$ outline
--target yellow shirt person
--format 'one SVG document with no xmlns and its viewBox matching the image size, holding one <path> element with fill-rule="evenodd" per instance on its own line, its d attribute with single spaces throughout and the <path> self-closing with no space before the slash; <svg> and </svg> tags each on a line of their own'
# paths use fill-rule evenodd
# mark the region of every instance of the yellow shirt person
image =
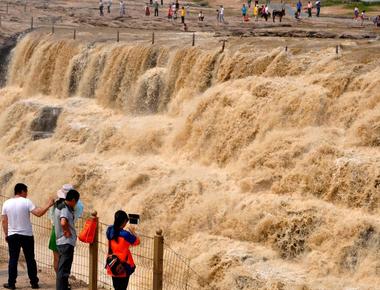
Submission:
<svg viewBox="0 0 380 290">
<path fill-rule="evenodd" d="M 253 15 L 255 19 L 255 21 L 258 21 L 258 16 L 259 12 L 258 7 L 256 4 L 253 9 Z"/>
<path fill-rule="evenodd" d="M 253 9 L 253 16 L 256 16 L 254 17 L 258 16 L 258 8 L 256 5 Z"/>
<path fill-rule="evenodd" d="M 185 19 L 186 11 L 184 7 L 183 6 L 180 12 L 181 19 L 181 23 L 184 24 L 185 24 Z M 186 25 L 185 27 L 187 27 Z"/>
</svg>

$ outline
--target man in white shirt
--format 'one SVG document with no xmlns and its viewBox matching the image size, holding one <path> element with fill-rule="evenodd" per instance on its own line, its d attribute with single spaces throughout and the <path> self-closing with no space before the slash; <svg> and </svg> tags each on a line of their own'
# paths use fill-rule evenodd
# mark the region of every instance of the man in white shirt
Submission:
<svg viewBox="0 0 380 290">
<path fill-rule="evenodd" d="M 4 288 L 11 289 L 16 289 L 17 267 L 19 256 L 22 247 L 26 261 L 28 273 L 32 289 L 38 289 L 39 287 L 37 273 L 37 267 L 34 255 L 34 240 L 32 226 L 30 219 L 30 213 L 38 217 L 43 216 L 53 204 L 54 200 L 51 198 L 44 208 L 40 208 L 35 206 L 31 200 L 27 199 L 28 190 L 26 185 L 21 183 L 17 183 L 14 189 L 14 197 L 4 202 L 2 209 L 2 225 L 6 240 L 8 244 L 9 252 L 8 283 L 4 284 Z"/>
<path fill-rule="evenodd" d="M 220 16 L 220 22 L 224 23 L 225 22 L 224 19 L 224 8 L 222 4 L 220 7 L 219 18 Z"/>
</svg>

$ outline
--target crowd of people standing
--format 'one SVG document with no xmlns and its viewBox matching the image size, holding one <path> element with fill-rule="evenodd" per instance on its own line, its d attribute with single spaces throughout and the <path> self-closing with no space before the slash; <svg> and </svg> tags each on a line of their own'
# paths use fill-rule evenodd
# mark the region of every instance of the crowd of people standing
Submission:
<svg viewBox="0 0 380 290">
<path fill-rule="evenodd" d="M 362 10 L 361 14 L 358 7 L 355 7 L 354 10 L 354 20 L 356 21 L 360 21 L 362 27 L 364 25 L 364 21 L 366 20 L 370 20 L 370 18 L 366 16 L 366 11 L 364 10 Z M 373 18 L 373 23 L 374 23 L 376 27 L 380 27 L 380 15 L 378 15 Z"/>
<path fill-rule="evenodd" d="M 317 0 L 314 4 L 310 1 L 308 1 L 306 8 L 307 13 L 308 17 L 312 17 L 312 13 L 314 7 L 316 11 L 316 17 L 320 17 L 321 7 L 321 1 L 319 0 Z M 303 4 L 301 0 L 299 0 L 296 5 L 296 9 L 295 16 L 296 19 L 300 19 L 302 12 L 302 10 Z"/>
<path fill-rule="evenodd" d="M 100 16 L 104 16 L 104 8 L 106 2 L 107 8 L 107 13 L 110 14 L 111 14 L 112 2 L 112 0 L 99 0 L 99 14 Z M 126 4 L 124 0 L 120 0 L 119 3 L 119 15 L 123 17 L 124 16 L 126 15 Z"/>
<path fill-rule="evenodd" d="M 259 0 L 247 0 L 247 2 L 242 4 L 241 13 L 243 22 L 248 22 L 251 15 L 255 21 L 259 21 L 259 16 L 267 21 L 273 12 L 270 8 L 270 1 L 267 0 L 265 4 L 259 4 Z M 185 31 L 189 30 L 186 21 L 190 15 L 190 9 L 189 5 L 180 5 L 179 0 L 174 0 L 176 1 L 168 4 L 167 18 L 174 23 L 179 18 L 181 19 L 180 23 L 182 24 Z M 302 0 L 298 0 L 294 8 L 295 8 L 294 17 L 299 21 L 304 10 L 306 12 L 308 17 L 311 18 L 314 12 L 316 17 L 320 17 L 321 9 L 321 0 L 316 0 L 313 4 L 312 0 L 308 0 L 305 7 Z M 144 10 L 145 16 L 149 16 L 153 13 L 150 11 L 153 10 L 155 18 L 159 16 L 159 11 L 164 5 L 164 0 L 149 0 L 149 3 L 146 3 Z M 112 0 L 99 0 L 99 15 L 104 16 L 105 6 L 107 9 L 107 13 L 111 15 Z M 216 19 L 218 24 L 225 24 L 225 7 L 220 4 L 216 10 Z M 354 17 L 355 21 L 360 21 L 363 26 L 364 21 L 369 19 L 366 15 L 366 11 L 364 10 L 360 13 L 358 8 L 355 6 L 354 13 Z M 119 13 L 121 17 L 126 16 L 126 0 L 119 0 Z M 205 15 L 203 11 L 199 9 L 198 16 L 198 21 L 202 23 L 205 19 Z M 380 27 L 380 15 L 378 15 L 372 19 L 374 24 L 378 27 Z M 285 15 L 285 5 L 283 7 L 281 17 Z"/>
</svg>

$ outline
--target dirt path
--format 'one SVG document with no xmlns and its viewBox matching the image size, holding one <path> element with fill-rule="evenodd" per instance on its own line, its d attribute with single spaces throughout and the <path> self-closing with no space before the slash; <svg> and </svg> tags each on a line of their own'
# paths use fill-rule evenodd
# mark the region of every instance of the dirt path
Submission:
<svg viewBox="0 0 380 290">
<path fill-rule="evenodd" d="M 27 270 L 25 262 L 20 262 L 18 268 L 18 272 L 17 289 L 30 289 L 29 280 L 27 274 Z M 50 274 L 46 273 L 47 272 L 40 269 L 38 271 L 38 276 L 40 280 L 40 288 L 50 290 L 55 290 L 55 277 Z M 3 257 L 0 261 L 0 289 L 4 289 L 3 284 L 7 282 L 8 272 L 8 268 L 7 270 L 8 264 Z M 71 285 L 73 285 L 75 289 L 81 289 L 83 290 L 88 288 L 81 287 L 79 283 L 71 279 Z"/>
<path fill-rule="evenodd" d="M 19 278 L 18 276 L 17 287 L 19 289 L 26 289 L 30 288 L 29 280 L 27 276 L 27 271 L 26 266 L 24 263 L 20 263 L 18 268 L 18 272 Z M 40 271 L 39 274 L 40 284 L 41 288 L 46 289 L 55 289 L 54 277 L 50 276 L 45 273 Z M 8 264 L 3 261 L 0 265 L 0 275 L 1 279 L 0 284 L 0 289 L 4 289 L 3 284 L 7 282 L 8 271 L 7 268 Z"/>
</svg>

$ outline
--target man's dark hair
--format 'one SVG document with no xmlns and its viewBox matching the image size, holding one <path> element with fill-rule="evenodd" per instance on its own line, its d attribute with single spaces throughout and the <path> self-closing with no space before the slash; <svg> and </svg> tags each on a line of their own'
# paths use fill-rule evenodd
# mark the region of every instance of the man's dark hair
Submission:
<svg viewBox="0 0 380 290">
<path fill-rule="evenodd" d="M 17 195 L 22 193 L 23 192 L 27 192 L 28 190 L 27 186 L 25 184 L 21 183 L 17 183 L 14 188 L 14 194 Z"/>
<path fill-rule="evenodd" d="M 75 200 L 77 202 L 79 200 L 80 196 L 79 192 L 73 189 L 72 189 L 70 190 L 69 190 L 66 196 L 66 201 L 70 201 Z"/>
</svg>

